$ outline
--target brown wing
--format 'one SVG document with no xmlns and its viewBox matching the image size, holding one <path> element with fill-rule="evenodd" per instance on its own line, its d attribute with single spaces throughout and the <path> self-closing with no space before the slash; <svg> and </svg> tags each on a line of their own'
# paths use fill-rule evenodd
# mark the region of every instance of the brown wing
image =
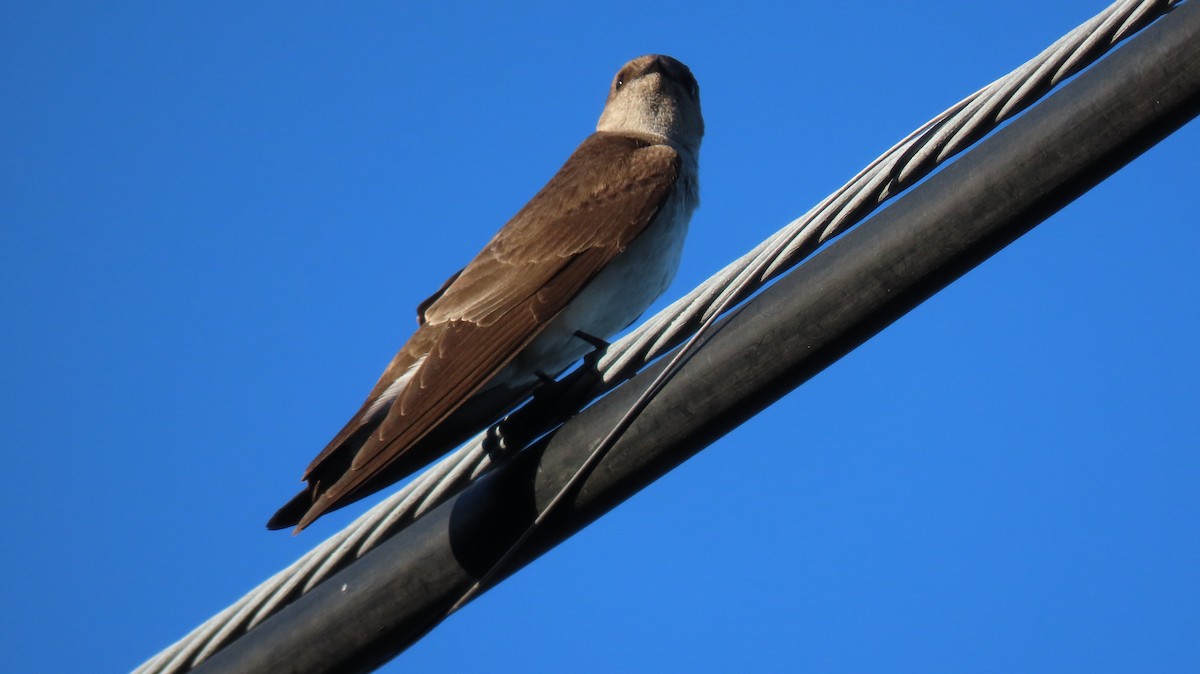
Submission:
<svg viewBox="0 0 1200 674">
<path fill-rule="evenodd" d="M 597 133 L 587 139 L 552 179 L 434 299 L 422 312 L 424 322 L 391 364 L 360 411 L 305 472 L 310 482 L 329 458 L 349 448 L 342 445 L 361 440 L 349 468 L 332 484 L 311 484 L 313 492 L 324 492 L 300 522 L 301 527 L 328 510 L 386 485 L 369 483 L 496 376 L 603 267 L 647 227 L 670 193 L 679 171 L 679 156 L 670 147 L 627 136 Z M 387 408 L 369 416 L 372 402 L 423 355 L 428 354 L 398 398 Z M 364 438 L 363 429 L 379 424 Z"/>
<path fill-rule="evenodd" d="M 442 286 L 432 295 L 417 305 L 417 320 L 419 326 L 426 324 L 426 310 L 436 302 L 459 277 L 462 273 L 461 269 L 444 282 Z"/>
</svg>

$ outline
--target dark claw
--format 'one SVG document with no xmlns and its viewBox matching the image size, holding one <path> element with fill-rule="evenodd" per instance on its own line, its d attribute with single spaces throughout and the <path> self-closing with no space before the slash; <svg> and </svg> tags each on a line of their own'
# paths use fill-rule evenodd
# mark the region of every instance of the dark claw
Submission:
<svg viewBox="0 0 1200 674">
<path fill-rule="evenodd" d="M 494 456 L 501 455 L 507 451 L 507 444 L 505 441 L 505 432 L 503 427 L 507 417 L 488 429 L 483 440 L 483 448 L 486 453 Z"/>
</svg>

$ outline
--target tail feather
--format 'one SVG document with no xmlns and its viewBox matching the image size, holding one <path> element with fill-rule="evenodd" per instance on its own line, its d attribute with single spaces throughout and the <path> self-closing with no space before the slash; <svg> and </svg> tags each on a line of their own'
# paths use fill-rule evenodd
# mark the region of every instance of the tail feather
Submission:
<svg viewBox="0 0 1200 674">
<path fill-rule="evenodd" d="M 314 503 L 314 496 L 312 488 L 306 487 L 275 513 L 267 523 L 267 529 L 272 530 L 278 530 L 296 526 Z"/>
<path fill-rule="evenodd" d="M 377 415 L 349 433 L 339 434 L 340 443 L 329 446 L 319 459 L 312 464 L 306 474 L 307 486 L 274 514 L 267 523 L 267 528 L 273 530 L 296 527 L 296 534 L 321 515 L 351 504 L 411 475 L 482 430 L 509 411 L 527 396 L 532 385 L 517 387 L 500 386 L 477 395 L 419 441 L 397 453 L 388 465 L 370 480 L 352 490 L 330 498 L 327 492 L 352 472 L 354 458 L 379 425 L 384 415 Z"/>
</svg>

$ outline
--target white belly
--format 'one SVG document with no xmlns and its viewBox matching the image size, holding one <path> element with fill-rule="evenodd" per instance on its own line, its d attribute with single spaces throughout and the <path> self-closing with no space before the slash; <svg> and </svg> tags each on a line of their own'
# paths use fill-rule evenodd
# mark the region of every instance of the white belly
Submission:
<svg viewBox="0 0 1200 674">
<path fill-rule="evenodd" d="M 649 228 L 595 277 L 580 293 L 514 361 L 493 380 L 493 384 L 515 386 L 526 384 L 536 379 L 535 371 L 554 377 L 595 347 L 575 335 L 576 330 L 600 338 L 607 338 L 631 324 L 667 289 L 676 274 L 694 204 L 685 203 L 684 190 L 678 190 L 675 197 L 669 200 Z"/>
</svg>

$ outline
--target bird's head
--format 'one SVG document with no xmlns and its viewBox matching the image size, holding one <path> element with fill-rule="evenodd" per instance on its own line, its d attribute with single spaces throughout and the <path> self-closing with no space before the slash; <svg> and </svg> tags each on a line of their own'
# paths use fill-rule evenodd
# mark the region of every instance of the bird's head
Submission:
<svg viewBox="0 0 1200 674">
<path fill-rule="evenodd" d="M 628 62 L 614 77 L 604 110 L 597 125 L 597 131 L 623 133 L 650 134 L 663 137 L 667 143 L 695 155 L 698 151 L 704 131 L 704 122 L 701 114 L 698 85 L 689 68 L 680 61 L 666 55 L 646 55 Z"/>
</svg>

